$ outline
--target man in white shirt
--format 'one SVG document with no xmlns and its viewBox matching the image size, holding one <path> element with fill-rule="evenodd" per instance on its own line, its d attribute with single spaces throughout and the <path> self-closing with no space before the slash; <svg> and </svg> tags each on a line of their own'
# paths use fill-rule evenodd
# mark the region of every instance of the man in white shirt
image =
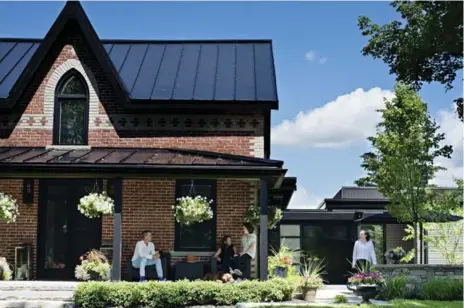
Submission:
<svg viewBox="0 0 464 308">
<path fill-rule="evenodd" d="M 155 247 L 152 242 L 152 235 L 151 231 L 146 230 L 142 232 L 143 236 L 143 240 L 137 242 L 135 247 L 134 254 L 132 258 L 132 266 L 139 269 L 140 282 L 146 281 L 145 272 L 145 267 L 148 266 L 155 265 L 157 274 L 159 280 L 164 281 L 163 275 L 163 271 L 159 253 L 155 252 Z"/>
</svg>

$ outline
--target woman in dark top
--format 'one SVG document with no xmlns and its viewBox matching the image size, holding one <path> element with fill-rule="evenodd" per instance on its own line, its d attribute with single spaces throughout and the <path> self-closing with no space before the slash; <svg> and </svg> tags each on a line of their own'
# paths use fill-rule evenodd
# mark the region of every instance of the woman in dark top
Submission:
<svg viewBox="0 0 464 308">
<path fill-rule="evenodd" d="M 235 249 L 232 243 L 231 237 L 226 235 L 222 239 L 222 244 L 215 254 L 218 264 L 222 264 L 222 270 L 226 272 L 229 272 L 229 270 L 232 265 L 232 259 L 236 253 L 235 254 Z"/>
</svg>

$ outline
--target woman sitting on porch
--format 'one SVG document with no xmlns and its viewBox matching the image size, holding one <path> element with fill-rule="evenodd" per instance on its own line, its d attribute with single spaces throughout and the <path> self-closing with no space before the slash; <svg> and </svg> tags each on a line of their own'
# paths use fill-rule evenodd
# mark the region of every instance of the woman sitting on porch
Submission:
<svg viewBox="0 0 464 308">
<path fill-rule="evenodd" d="M 242 278 L 247 279 L 251 279 L 251 261 L 255 258 L 256 254 L 256 235 L 253 233 L 254 229 L 252 225 L 248 223 L 245 223 L 243 229 L 244 234 L 241 239 L 242 247 L 242 252 L 238 255 L 236 255 L 236 264 L 234 273 L 240 276 L 240 271 L 236 271 L 238 266 L 242 271 Z"/>
<path fill-rule="evenodd" d="M 222 238 L 222 245 L 217 251 L 214 256 L 217 260 L 217 263 L 222 266 L 221 267 L 222 271 L 227 272 L 229 271 L 232 266 L 233 268 L 232 260 L 233 262 L 233 257 L 236 255 L 235 248 L 233 244 L 230 236 L 227 235 Z"/>
</svg>

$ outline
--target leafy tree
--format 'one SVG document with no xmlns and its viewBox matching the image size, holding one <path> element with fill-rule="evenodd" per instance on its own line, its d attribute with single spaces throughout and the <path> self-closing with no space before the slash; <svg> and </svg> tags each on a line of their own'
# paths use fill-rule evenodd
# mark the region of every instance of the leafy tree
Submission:
<svg viewBox="0 0 464 308">
<path fill-rule="evenodd" d="M 388 211 L 401 222 L 413 223 L 414 228 L 427 217 L 432 202 L 436 196 L 427 183 L 427 179 L 432 179 L 437 171 L 445 168 L 434 165 L 434 160 L 439 157 L 451 158 L 452 147 L 448 145 L 444 146 L 439 145 L 445 137 L 443 133 L 438 132 L 439 126 L 433 121 L 428 113 L 426 104 L 422 102 L 416 91 L 412 87 L 399 83 L 395 88 L 395 98 L 386 102 L 384 109 L 379 110 L 382 116 L 382 121 L 378 124 L 376 135 L 368 138 L 372 145 L 373 151 L 362 155 L 362 166 L 367 172 L 367 176 L 354 182 L 362 187 L 366 183 L 375 184 L 381 193 L 389 199 Z"/>
<path fill-rule="evenodd" d="M 362 51 L 363 55 L 381 59 L 390 67 L 390 73 L 396 75 L 398 81 L 413 85 L 416 90 L 420 89 L 424 83 L 437 82 L 445 85 L 446 90 L 452 89 L 458 71 L 463 69 L 463 1 L 407 1 L 393 1 L 391 4 L 401 16 L 401 21 L 396 20 L 382 26 L 372 23 L 368 17 L 362 15 L 358 19 L 358 24 L 363 36 L 369 37 L 369 41 Z M 462 107 L 463 101 L 462 97 L 455 100 L 459 117 L 463 121 Z"/>
<path fill-rule="evenodd" d="M 439 222 L 425 223 L 424 228 L 428 233 L 424 236 L 424 240 L 430 249 L 440 253 L 444 258 L 448 264 L 462 264 L 464 260 L 463 255 L 464 249 L 463 245 L 464 229 L 464 220 L 454 222 Z M 433 199 L 429 209 L 434 209 L 435 219 L 443 221 L 440 216 L 452 214 L 462 216 L 464 215 L 463 204 L 463 179 L 456 179 L 457 189 L 447 191 L 443 193 L 438 193 L 438 197 Z M 403 239 L 406 240 L 412 240 L 417 235 L 412 226 L 408 226 L 405 230 L 407 234 Z M 434 216 L 429 219 L 433 220 Z"/>
</svg>

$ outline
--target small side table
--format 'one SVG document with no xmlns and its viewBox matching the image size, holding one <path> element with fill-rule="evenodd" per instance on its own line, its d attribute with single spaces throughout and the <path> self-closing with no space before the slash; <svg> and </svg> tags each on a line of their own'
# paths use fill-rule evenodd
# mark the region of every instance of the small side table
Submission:
<svg viewBox="0 0 464 308">
<path fill-rule="evenodd" d="M 179 262 L 174 265 L 175 271 L 174 276 L 174 280 L 186 279 L 191 280 L 202 279 L 204 275 L 204 264 L 199 262 L 192 263 L 184 262 Z"/>
</svg>

